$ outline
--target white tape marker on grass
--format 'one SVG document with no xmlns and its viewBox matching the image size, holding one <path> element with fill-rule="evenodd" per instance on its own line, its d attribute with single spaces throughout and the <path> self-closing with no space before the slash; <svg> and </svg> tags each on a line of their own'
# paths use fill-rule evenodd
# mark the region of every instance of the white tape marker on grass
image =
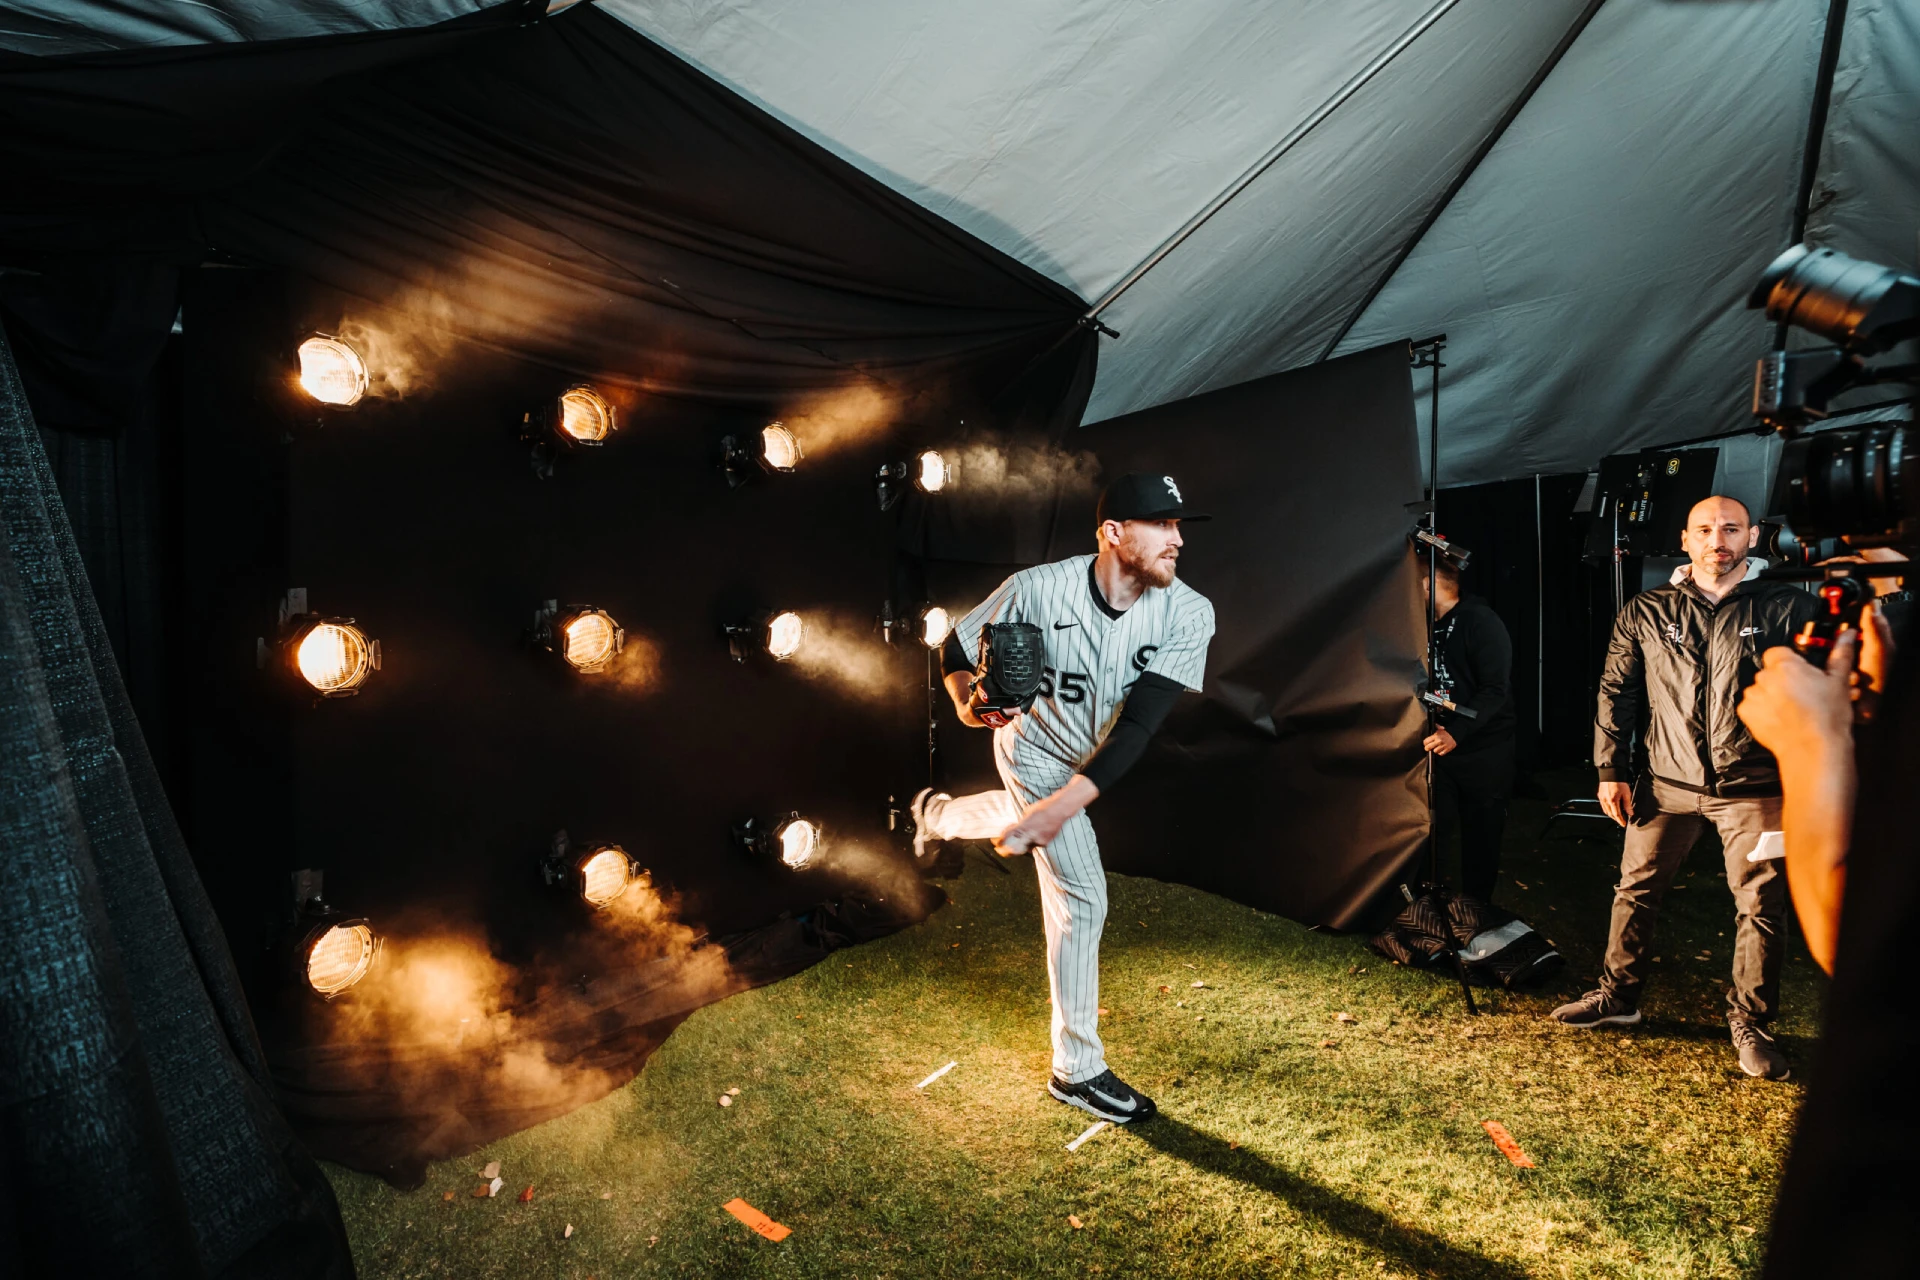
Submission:
<svg viewBox="0 0 1920 1280">
<path fill-rule="evenodd" d="M 957 1061 L 950 1061 L 949 1063 L 934 1072 L 917 1084 L 915 1089 L 923 1089 L 949 1072 L 957 1066 Z"/>
<path fill-rule="evenodd" d="M 1066 1145 L 1065 1149 L 1070 1152 L 1074 1152 L 1083 1144 L 1102 1130 L 1109 1126 L 1109 1122 L 1102 1120 L 1092 1124 L 1074 1140 Z"/>
</svg>

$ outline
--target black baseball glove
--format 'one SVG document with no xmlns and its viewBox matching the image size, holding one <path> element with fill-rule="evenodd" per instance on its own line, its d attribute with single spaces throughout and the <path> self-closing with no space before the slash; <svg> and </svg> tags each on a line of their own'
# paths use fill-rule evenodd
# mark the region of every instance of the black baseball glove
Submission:
<svg viewBox="0 0 1920 1280">
<path fill-rule="evenodd" d="M 1029 623 L 984 624 L 979 643 L 979 663 L 974 675 L 969 707 L 983 724 L 997 729 L 1010 722 L 1014 714 L 1028 711 L 1040 690 L 1045 662 L 1044 636 L 1038 627 Z"/>
</svg>

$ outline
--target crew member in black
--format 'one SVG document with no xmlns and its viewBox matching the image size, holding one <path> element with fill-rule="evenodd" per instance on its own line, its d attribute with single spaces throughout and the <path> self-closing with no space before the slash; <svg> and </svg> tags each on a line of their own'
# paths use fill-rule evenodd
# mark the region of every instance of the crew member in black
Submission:
<svg viewBox="0 0 1920 1280">
<path fill-rule="evenodd" d="M 1594 752 L 1599 774 L 1598 797 L 1609 816 L 1626 828 L 1620 879 L 1615 891 L 1608 947 L 1598 989 L 1552 1012 L 1567 1026 L 1627 1025 L 1640 1021 L 1639 995 L 1649 969 L 1659 902 L 1708 824 L 1719 833 L 1736 911 L 1728 1021 L 1741 1068 L 1750 1075 L 1784 1080 L 1790 1068 L 1765 1028 L 1777 1013 L 1787 894 L 1778 858 L 1782 827 L 1781 787 L 1775 756 L 1757 742 L 1735 712 L 1742 692 L 1753 680 L 1765 649 L 1786 644 L 1818 607 L 1817 597 L 1791 584 L 1758 579 L 1761 562 L 1748 557 L 1758 534 L 1743 503 L 1717 495 L 1695 504 L 1682 539 L 1690 560 L 1669 585 L 1634 596 L 1617 617 L 1600 683 Z"/>
<path fill-rule="evenodd" d="M 1469 896 L 1490 902 L 1497 880 L 1507 804 L 1513 787 L 1515 717 L 1510 690 L 1513 647 L 1505 625 L 1489 605 L 1478 596 L 1461 597 L 1458 569 L 1443 559 L 1437 569 L 1434 690 L 1456 705 L 1474 713 L 1471 717 L 1443 710 L 1437 714 L 1437 726 L 1423 744 L 1434 756 L 1434 840 L 1441 845 L 1453 828 L 1459 831 L 1462 890 Z"/>
</svg>

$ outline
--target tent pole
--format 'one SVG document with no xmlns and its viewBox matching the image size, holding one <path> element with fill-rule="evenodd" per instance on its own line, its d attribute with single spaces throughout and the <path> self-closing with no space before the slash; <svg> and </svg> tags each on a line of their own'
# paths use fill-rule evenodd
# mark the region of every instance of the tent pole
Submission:
<svg viewBox="0 0 1920 1280">
<path fill-rule="evenodd" d="M 1536 734 L 1541 743 L 1544 739 L 1544 659 L 1545 647 L 1544 624 L 1544 553 L 1541 473 L 1535 473 L 1534 486 L 1536 525 L 1536 596 L 1537 612 L 1536 635 Z"/>
<path fill-rule="evenodd" d="M 1391 45 L 1374 58 L 1257 161 L 1095 302 L 1083 319 L 1091 323 L 1114 302 L 1331 115 L 1460 1 L 1439 0 Z"/>
<path fill-rule="evenodd" d="M 1605 0 L 1590 1 L 1533 76 L 1511 103 L 1393 259 L 1326 345 L 1316 362 L 1324 362 L 1329 358 L 1444 212 L 1577 39 L 1582 34 Z"/>
<path fill-rule="evenodd" d="M 1798 244 L 1805 239 L 1832 95 L 1832 91 L 1848 10 L 1848 0 L 1830 0 L 1803 149 L 1802 166 L 1793 213 L 1791 243 Z M 1783 320 L 1776 328 L 1774 348 L 1786 346 L 1788 324 Z"/>
</svg>

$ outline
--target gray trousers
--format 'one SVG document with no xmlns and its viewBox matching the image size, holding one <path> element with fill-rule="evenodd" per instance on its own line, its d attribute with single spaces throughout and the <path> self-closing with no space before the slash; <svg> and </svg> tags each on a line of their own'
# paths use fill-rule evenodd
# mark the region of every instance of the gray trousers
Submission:
<svg viewBox="0 0 1920 1280">
<path fill-rule="evenodd" d="M 1747 862 L 1762 832 L 1781 830 L 1781 797 L 1726 799 L 1703 795 L 1655 781 L 1635 789 L 1636 818 L 1627 829 L 1620 878 L 1615 892 L 1601 987 L 1611 995 L 1636 1008 L 1649 969 L 1659 905 L 1682 863 L 1710 823 L 1717 831 L 1724 847 L 1726 876 L 1736 907 L 1730 1009 L 1763 1023 L 1777 1014 L 1787 900 L 1785 876 L 1780 861 Z"/>
</svg>

